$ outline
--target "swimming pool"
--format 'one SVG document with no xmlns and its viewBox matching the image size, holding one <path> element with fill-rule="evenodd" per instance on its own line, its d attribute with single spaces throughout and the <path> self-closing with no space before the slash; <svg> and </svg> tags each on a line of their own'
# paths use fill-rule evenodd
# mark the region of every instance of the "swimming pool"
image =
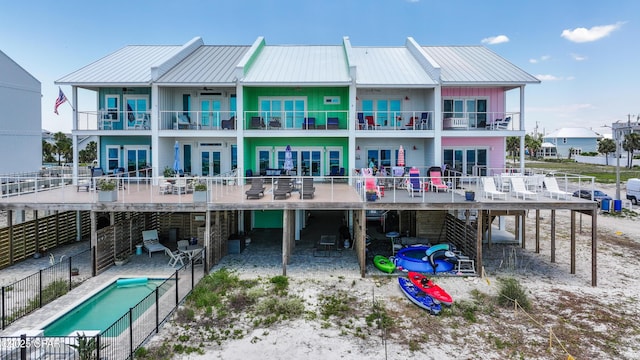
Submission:
<svg viewBox="0 0 640 360">
<path fill-rule="evenodd" d="M 150 279 L 147 281 L 139 281 L 126 286 L 118 286 L 117 280 L 97 293 L 82 303 L 49 324 L 44 329 L 44 336 L 66 336 L 77 330 L 98 330 L 102 332 L 123 316 L 132 307 L 133 307 L 150 294 L 166 280 L 163 279 Z"/>
</svg>

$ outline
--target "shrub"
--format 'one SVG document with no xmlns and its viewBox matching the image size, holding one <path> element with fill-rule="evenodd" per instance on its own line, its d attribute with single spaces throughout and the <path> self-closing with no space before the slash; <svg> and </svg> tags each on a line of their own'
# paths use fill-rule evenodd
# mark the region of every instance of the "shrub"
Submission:
<svg viewBox="0 0 640 360">
<path fill-rule="evenodd" d="M 501 280 L 498 298 L 498 303 L 502 306 L 513 306 L 516 301 L 520 307 L 521 307 L 525 310 L 529 310 L 531 308 L 531 304 L 524 289 L 516 279 L 508 278 Z"/>
</svg>

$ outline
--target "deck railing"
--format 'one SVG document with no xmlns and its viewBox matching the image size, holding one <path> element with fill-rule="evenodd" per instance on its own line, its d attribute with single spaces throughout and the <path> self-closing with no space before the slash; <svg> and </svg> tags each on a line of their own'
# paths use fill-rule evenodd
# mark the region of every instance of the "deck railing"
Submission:
<svg viewBox="0 0 640 360">
<path fill-rule="evenodd" d="M 0 202 L 47 203 L 51 202 L 68 204 L 103 203 L 121 204 L 152 203 L 182 204 L 198 202 L 202 204 L 221 203 L 236 204 L 243 202 L 257 202 L 245 198 L 244 193 L 252 179 L 238 175 L 205 177 L 122 177 L 112 175 L 98 179 L 89 177 L 77 178 L 77 185 L 71 184 L 71 178 L 55 187 L 43 188 L 34 186 L 35 180 L 31 178 L 18 179 L 13 185 L 17 191 L 8 193 L 4 191 Z M 448 185 L 447 192 L 448 198 L 434 194 L 429 186 L 430 180 L 427 167 L 419 167 L 417 181 L 422 184 L 422 191 L 407 192 L 407 188 L 410 178 L 407 171 L 400 176 L 375 176 L 376 184 L 385 190 L 386 196 L 380 201 L 397 203 L 434 202 L 453 202 L 464 201 L 463 195 L 466 189 L 473 189 L 479 192 L 482 176 L 467 176 L 452 170 L 442 173 L 443 180 Z M 348 176 L 314 176 L 313 180 L 323 191 L 317 190 L 315 195 L 329 194 L 321 201 L 342 202 L 367 202 L 363 186 L 364 182 L 359 174 Z M 562 188 L 572 192 L 585 189 L 591 191 L 595 188 L 594 177 L 571 174 L 559 174 L 554 174 Z M 267 200 L 277 202 L 272 189 L 281 177 L 265 176 L 264 181 L 267 188 L 261 201 Z M 109 198 L 104 198 L 105 192 L 94 187 L 100 180 L 112 178 L 118 183 L 118 187 L 109 194 Z M 290 176 L 292 193 L 300 191 L 299 186 L 302 182 L 302 176 Z M 196 200 L 196 184 L 204 185 L 206 193 L 206 200 Z M 525 180 L 532 180 L 536 174 L 536 181 L 541 184 L 541 174 L 525 171 Z M 497 169 L 479 169 L 478 172 L 488 176 L 500 175 Z M 318 201 L 318 196 L 312 197 L 301 197 L 299 201 Z M 350 200 L 344 196 L 352 194 L 357 198 Z M 543 188 L 538 186 L 535 190 L 543 194 Z"/>
</svg>

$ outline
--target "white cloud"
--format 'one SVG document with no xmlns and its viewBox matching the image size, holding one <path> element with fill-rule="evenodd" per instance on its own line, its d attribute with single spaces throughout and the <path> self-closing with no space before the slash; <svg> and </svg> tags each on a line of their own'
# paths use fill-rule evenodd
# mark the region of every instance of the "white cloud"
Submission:
<svg viewBox="0 0 640 360">
<path fill-rule="evenodd" d="M 547 61 L 547 60 L 551 59 L 551 56 L 547 55 L 543 55 L 538 59 L 533 59 L 533 58 L 529 60 L 530 63 L 535 64 L 539 62 Z"/>
<path fill-rule="evenodd" d="M 542 81 L 555 81 L 560 80 L 562 79 L 553 75 L 547 74 L 538 74 L 540 75 L 535 75 L 535 77 Z"/>
<path fill-rule="evenodd" d="M 562 37 L 570 41 L 578 43 L 591 42 L 599 40 L 610 35 L 614 31 L 620 28 L 625 22 L 618 22 L 618 23 L 609 25 L 595 26 L 589 29 L 585 28 L 566 29 L 562 31 L 561 36 Z"/>
<path fill-rule="evenodd" d="M 587 57 L 582 55 L 576 54 L 571 54 L 572 58 L 576 61 L 583 61 L 587 60 Z"/>
<path fill-rule="evenodd" d="M 490 45 L 494 45 L 509 42 L 509 38 L 505 35 L 499 35 L 497 36 L 485 38 L 481 40 L 481 43 Z"/>
<path fill-rule="evenodd" d="M 574 76 L 560 77 L 554 75 L 548 74 L 537 74 L 539 75 L 535 75 L 535 77 L 542 81 L 555 81 L 570 80 L 574 80 L 575 78 Z"/>
</svg>

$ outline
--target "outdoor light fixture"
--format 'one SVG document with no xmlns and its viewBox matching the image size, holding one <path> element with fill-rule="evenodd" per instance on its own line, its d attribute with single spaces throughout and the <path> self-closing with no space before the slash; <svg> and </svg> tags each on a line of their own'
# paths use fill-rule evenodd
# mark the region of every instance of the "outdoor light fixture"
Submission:
<svg viewBox="0 0 640 360">
<path fill-rule="evenodd" d="M 414 144 L 413 149 L 413 150 L 417 150 L 417 148 Z"/>
<path fill-rule="evenodd" d="M 410 100 L 408 96 L 405 96 L 405 100 L 407 101 Z"/>
</svg>

